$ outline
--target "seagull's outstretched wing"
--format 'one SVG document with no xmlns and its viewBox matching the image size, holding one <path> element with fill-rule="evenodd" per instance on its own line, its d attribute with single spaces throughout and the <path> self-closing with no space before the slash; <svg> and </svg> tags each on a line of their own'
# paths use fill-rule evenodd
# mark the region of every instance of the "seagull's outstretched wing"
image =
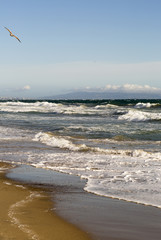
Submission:
<svg viewBox="0 0 161 240">
<path fill-rule="evenodd" d="M 17 36 L 13 35 L 13 37 L 14 37 L 20 42 L 21 42 L 19 38 Z"/>
<path fill-rule="evenodd" d="M 7 27 L 3 27 L 8 30 L 11 35 L 12 33 Z"/>
</svg>

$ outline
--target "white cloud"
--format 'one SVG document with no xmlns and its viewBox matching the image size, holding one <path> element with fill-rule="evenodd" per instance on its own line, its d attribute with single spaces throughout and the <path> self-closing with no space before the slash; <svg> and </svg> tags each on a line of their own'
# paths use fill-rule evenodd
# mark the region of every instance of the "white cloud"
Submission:
<svg viewBox="0 0 161 240">
<path fill-rule="evenodd" d="M 24 87 L 20 87 L 20 88 L 13 89 L 13 91 L 18 92 L 22 92 L 29 91 L 31 89 L 30 85 L 25 85 Z"/>
<path fill-rule="evenodd" d="M 23 87 L 22 90 L 30 90 L 32 88 L 28 85 L 27 85 Z"/>
<path fill-rule="evenodd" d="M 117 85 L 112 85 L 108 84 L 107 86 L 106 84 L 105 90 L 111 90 L 109 91 L 113 90 L 117 90 L 121 87 Z"/>
<path fill-rule="evenodd" d="M 152 87 L 148 85 L 144 85 L 130 84 L 126 83 L 128 84 L 120 85 L 109 85 L 109 84 L 105 86 L 105 89 L 104 87 L 103 91 L 114 92 L 119 92 L 117 91 L 123 92 L 136 93 L 138 92 L 147 93 L 145 92 L 150 93 L 161 93 L 161 89 L 160 88 Z"/>
</svg>

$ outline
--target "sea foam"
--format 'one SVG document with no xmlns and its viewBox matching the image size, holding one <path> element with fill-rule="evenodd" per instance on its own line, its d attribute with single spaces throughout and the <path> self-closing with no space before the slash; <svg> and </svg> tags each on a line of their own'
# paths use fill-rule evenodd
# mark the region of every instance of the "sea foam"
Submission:
<svg viewBox="0 0 161 240">
<path fill-rule="evenodd" d="M 133 121 L 150 121 L 161 120 L 161 113 L 153 113 L 145 112 L 137 110 L 128 110 L 127 112 L 123 112 L 123 114 L 117 118 L 120 120 Z"/>
<path fill-rule="evenodd" d="M 136 108 L 148 108 L 155 107 L 161 105 L 158 103 L 149 103 L 151 102 L 145 103 L 140 102 L 136 104 L 135 107 Z"/>
<path fill-rule="evenodd" d="M 52 147 L 54 147 L 62 149 L 66 149 L 72 151 L 89 152 L 97 154 L 103 154 L 113 156 L 117 156 L 127 157 L 125 156 L 134 157 L 148 159 L 152 159 L 150 158 L 156 159 L 160 159 L 161 161 L 161 153 L 159 152 L 148 152 L 144 150 L 140 149 L 136 149 L 132 150 L 128 149 L 122 150 L 124 149 L 107 149 L 103 148 L 95 147 L 88 146 L 84 144 L 76 144 L 72 142 L 72 140 L 75 141 L 75 138 L 62 136 L 55 136 L 55 135 L 51 133 L 48 133 L 38 132 L 33 139 L 33 141 L 39 141 L 43 143 Z"/>
</svg>

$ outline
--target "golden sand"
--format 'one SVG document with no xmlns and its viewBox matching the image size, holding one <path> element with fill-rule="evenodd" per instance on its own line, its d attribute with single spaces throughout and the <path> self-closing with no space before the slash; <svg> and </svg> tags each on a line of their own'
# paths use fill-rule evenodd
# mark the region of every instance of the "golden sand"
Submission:
<svg viewBox="0 0 161 240">
<path fill-rule="evenodd" d="M 5 177 L 5 173 L 6 169 L 13 167 L 9 164 L 1 162 L 0 165 L 0 240 L 25 240 L 29 239 L 40 240 L 77 240 L 87 240 L 91 239 L 87 234 L 71 224 L 65 221 L 58 216 L 51 210 L 53 207 L 53 203 L 50 199 L 49 195 L 42 189 L 27 186 L 8 179 Z"/>
</svg>

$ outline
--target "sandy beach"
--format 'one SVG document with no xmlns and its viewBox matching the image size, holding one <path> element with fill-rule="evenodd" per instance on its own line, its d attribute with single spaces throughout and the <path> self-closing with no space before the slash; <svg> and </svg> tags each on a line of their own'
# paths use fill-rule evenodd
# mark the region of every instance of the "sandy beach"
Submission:
<svg viewBox="0 0 161 240">
<path fill-rule="evenodd" d="M 34 210 L 33 215 L 37 216 L 37 210 L 40 210 L 43 206 L 47 209 L 52 208 L 53 213 L 55 212 L 69 223 L 73 224 L 86 232 L 91 233 L 92 239 L 101 240 L 160 240 L 161 232 L 161 210 L 155 207 L 123 201 L 115 199 L 103 197 L 93 194 L 88 193 L 82 189 L 85 184 L 85 180 L 80 180 L 79 177 L 73 176 L 39 168 L 35 168 L 31 166 L 22 165 L 11 170 L 7 175 L 8 178 L 18 180 L 21 182 L 25 182 L 29 184 L 29 186 L 33 185 L 38 188 L 38 193 L 42 195 L 40 186 L 46 189 L 49 193 L 53 203 L 47 197 L 44 203 L 44 197 L 37 198 L 28 205 L 29 208 Z M 46 214 L 48 221 L 52 224 L 52 219 L 53 215 L 49 217 L 47 212 Z M 39 232 L 39 228 L 36 229 L 33 217 L 32 222 L 33 227 L 36 232 Z M 48 229 L 47 224 L 43 223 L 44 231 Z M 39 198 L 41 203 L 38 207 L 37 202 Z M 55 230 L 51 232 L 51 236 L 54 236 Z M 85 240 L 87 236 L 82 233 L 78 236 L 82 234 Z M 77 236 L 73 239 L 79 239 Z M 34 209 L 36 205 L 38 208 Z M 65 239 L 68 239 L 66 235 Z M 42 206 L 42 201 L 44 205 Z M 65 238 L 58 238 L 63 239 Z"/>
<path fill-rule="evenodd" d="M 42 239 L 58 239 L 56 240 L 74 239 L 87 240 L 91 238 L 84 232 L 80 230 L 72 224 L 68 223 L 54 213 L 51 209 L 53 209 L 53 203 L 44 189 L 22 184 L 14 181 L 10 179 L 6 179 L 5 173 L 8 169 L 12 167 L 10 164 L 0 163 L 0 196 L 1 194 L 0 203 L 0 240 L 7 240 L 11 239 L 22 240 L 33 239 L 37 240 Z"/>
</svg>

